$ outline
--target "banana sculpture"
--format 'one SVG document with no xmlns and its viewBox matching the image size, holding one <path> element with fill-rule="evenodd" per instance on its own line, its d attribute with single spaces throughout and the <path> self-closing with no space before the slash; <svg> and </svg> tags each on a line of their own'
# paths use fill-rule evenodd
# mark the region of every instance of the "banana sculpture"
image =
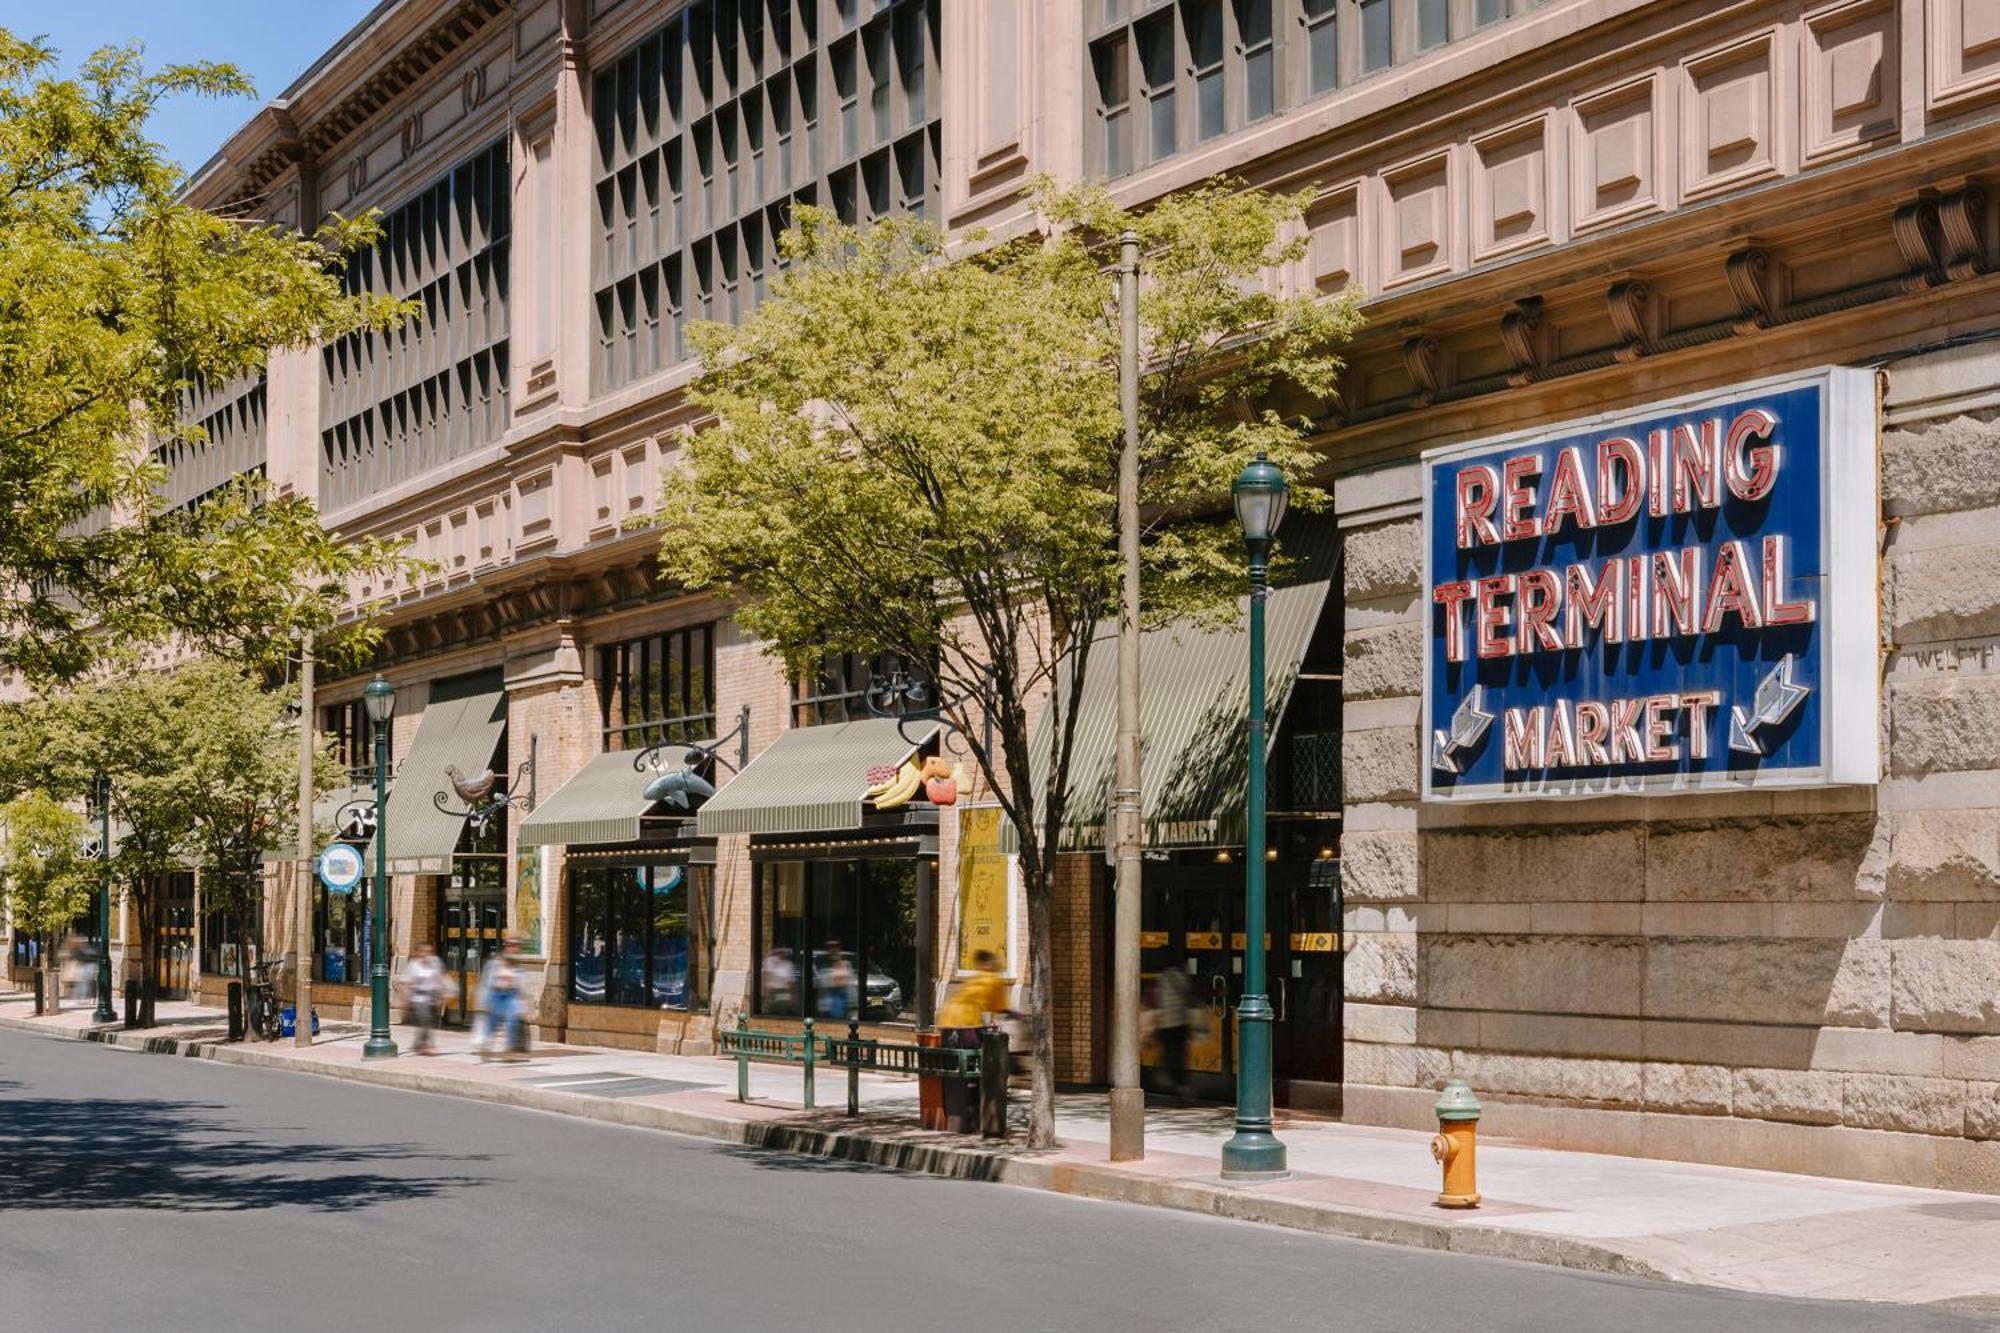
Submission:
<svg viewBox="0 0 2000 1333">
<path fill-rule="evenodd" d="M 920 760 L 913 757 L 897 767 L 881 766 L 869 770 L 867 777 L 871 785 L 864 791 L 864 799 L 871 799 L 876 810 L 887 810 L 899 807 L 916 798 L 920 792 L 932 803 L 940 806 L 955 804 L 958 788 L 952 766 L 937 756 Z"/>
<path fill-rule="evenodd" d="M 913 757 L 889 772 L 888 777 L 878 779 L 881 769 L 871 769 L 869 775 L 872 783 L 863 796 L 872 800 L 876 810 L 886 810 L 896 808 L 907 803 L 916 796 L 922 784 L 922 768 Z"/>
</svg>

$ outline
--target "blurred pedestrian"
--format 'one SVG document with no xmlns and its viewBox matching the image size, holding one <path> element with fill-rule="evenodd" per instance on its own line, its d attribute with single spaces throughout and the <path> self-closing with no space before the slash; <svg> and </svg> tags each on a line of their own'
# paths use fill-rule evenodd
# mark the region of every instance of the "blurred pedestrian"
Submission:
<svg viewBox="0 0 2000 1333">
<path fill-rule="evenodd" d="M 1168 966 L 1157 975 L 1150 1023 L 1159 1053 L 1159 1066 L 1175 1095 L 1184 1102 L 1192 1100 L 1192 1087 L 1187 1074 L 1187 1059 L 1192 1020 L 1189 985 L 1184 971 L 1179 966 Z"/>
<path fill-rule="evenodd" d="M 426 945 L 409 960 L 404 979 L 407 996 L 416 1029 L 412 1050 L 419 1055 L 436 1055 L 435 1032 L 443 1010 L 458 991 L 457 983 L 446 969 L 433 947 Z"/>
<path fill-rule="evenodd" d="M 487 962 L 482 972 L 479 991 L 480 1006 L 484 1016 L 484 1041 L 478 1044 L 482 1062 L 496 1054 L 505 1061 L 520 1058 L 516 1052 L 522 1009 L 520 970 L 515 961 L 518 950 L 518 943 L 510 938 L 503 942 L 501 952 Z"/>
<path fill-rule="evenodd" d="M 837 1020 L 858 1015 L 858 973 L 851 958 L 836 939 L 829 939 L 824 950 L 825 967 L 815 979 L 818 991 L 818 1007 L 822 1016 Z"/>
</svg>

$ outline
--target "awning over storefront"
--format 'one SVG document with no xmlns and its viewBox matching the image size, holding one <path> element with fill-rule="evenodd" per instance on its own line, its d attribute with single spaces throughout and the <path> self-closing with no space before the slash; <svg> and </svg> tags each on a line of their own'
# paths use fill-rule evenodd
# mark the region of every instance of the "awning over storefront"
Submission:
<svg viewBox="0 0 2000 1333">
<path fill-rule="evenodd" d="M 522 820 L 517 829 L 517 847 L 549 845 L 575 846 L 636 841 L 641 835 L 641 818 L 655 804 L 644 799 L 643 792 L 656 775 L 634 770 L 635 751 L 627 750 L 600 754 Z"/>
<path fill-rule="evenodd" d="M 851 830 L 863 827 L 863 792 L 868 785 L 866 774 L 871 767 L 901 764 L 938 731 L 936 722 L 902 722 L 889 718 L 871 718 L 856 722 L 789 729 L 705 804 L 697 816 L 697 831 L 702 837 L 729 834 L 772 834 Z"/>
<path fill-rule="evenodd" d="M 434 794 L 443 790 L 454 810 L 463 807 L 452 790 L 445 768 L 454 767 L 470 781 L 487 770 L 506 724 L 506 697 L 498 671 L 438 684 L 420 719 L 415 740 L 402 763 L 382 821 L 392 873 L 448 873 L 466 821 L 460 816 L 437 809 Z"/>
<path fill-rule="evenodd" d="M 1238 845 L 1245 840 L 1244 809 L 1247 781 L 1248 646 L 1246 593 L 1227 623 L 1216 626 L 1177 623 L 1143 633 L 1141 640 L 1141 796 L 1146 844 L 1151 847 Z M 1300 517 L 1286 531 L 1282 554 L 1292 563 L 1267 601 L 1267 710 L 1270 733 L 1275 734 L 1328 595 L 1338 549 L 1337 531 L 1330 520 Z M 1092 639 L 1078 710 L 1070 797 L 1062 843 L 1069 850 L 1102 849 L 1115 761 L 1116 713 L 1116 625 L 1108 622 Z M 1051 719 L 1044 713 L 1031 741 L 1037 792 L 1046 791 Z M 1057 690 L 1066 692 L 1070 675 L 1067 667 Z"/>
</svg>

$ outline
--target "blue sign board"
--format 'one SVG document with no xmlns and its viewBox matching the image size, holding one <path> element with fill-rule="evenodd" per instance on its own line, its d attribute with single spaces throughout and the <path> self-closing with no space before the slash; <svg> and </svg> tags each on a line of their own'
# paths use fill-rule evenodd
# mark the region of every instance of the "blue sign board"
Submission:
<svg viewBox="0 0 2000 1333">
<path fill-rule="evenodd" d="M 1830 369 L 1438 451 L 1425 457 L 1425 799 L 1445 801 L 1871 782 L 1877 778 L 1876 431 L 1872 374 Z"/>
</svg>

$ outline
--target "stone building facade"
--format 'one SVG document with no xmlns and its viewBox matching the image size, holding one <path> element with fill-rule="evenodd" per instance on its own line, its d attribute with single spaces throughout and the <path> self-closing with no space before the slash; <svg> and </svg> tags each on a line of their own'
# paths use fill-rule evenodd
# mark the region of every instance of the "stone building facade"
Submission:
<svg viewBox="0 0 2000 1333">
<path fill-rule="evenodd" d="M 316 499 L 340 531 L 406 537 L 436 572 L 354 595 L 384 608 L 404 825 L 427 817 L 442 703 L 498 698 L 496 770 L 533 770 L 544 803 L 633 735 L 723 735 L 747 704 L 752 757 L 821 718 L 719 608 L 659 586 L 646 536 L 623 525 L 648 506 L 685 424 L 686 321 L 741 316 L 765 294 L 790 204 L 809 199 L 854 218 L 917 209 L 953 228 L 1027 226 L 1019 189 L 1034 173 L 1097 178 L 1131 204 L 1225 173 L 1274 189 L 1314 188 L 1307 258 L 1271 279 L 1288 291 L 1362 291 L 1367 322 L 1317 437 L 1337 499 L 1323 576 L 1296 594 L 1273 840 L 1292 906 L 1278 948 L 1289 1100 L 1369 1122 L 1421 1125 L 1439 1078 L 1467 1076 L 1498 1134 L 1647 1154 L 2000 1190 L 2000 498 L 1999 213 L 1987 195 L 2000 115 L 2000 21 L 1966 0 L 520 0 L 398 0 L 380 7 L 195 173 L 190 196 L 294 225 L 380 206 L 392 236 L 363 281 L 423 300 L 428 319 L 405 335 L 275 356 L 257 398 L 269 480 Z M 1424 802 L 1420 694 L 1427 637 L 1418 463 L 1425 451 L 1825 365 L 1874 369 L 1880 389 L 1881 776 L 1873 785 L 1478 805 Z M 644 1004 L 585 1002 L 603 960 L 574 939 L 570 870 L 600 854 L 569 843 L 530 856 L 540 903 L 520 895 L 526 811 L 509 811 L 490 850 L 453 847 L 396 875 L 396 951 L 444 932 L 540 928 L 544 1034 L 699 1049 L 712 1021 L 769 1005 L 767 906 L 847 892 L 770 869 L 784 859 L 863 857 L 861 825 L 799 833 L 640 829 L 625 851 L 708 901 L 706 1002 L 659 1004 L 668 954 L 647 954 Z M 1241 830 L 1180 812 L 1148 864 L 1147 966 L 1188 967 L 1221 1018 L 1206 1071 L 1227 1082 L 1233 940 L 1227 901 Z M 1057 916 L 1059 1077 L 1101 1080 L 1109 915 L 1100 833 L 1079 829 Z M 613 716 L 607 649 L 712 626 L 699 715 Z M 933 981 L 952 966 L 958 906 L 954 820 L 878 833 L 936 894 L 915 947 Z M 322 724 L 359 694 L 361 675 L 323 685 Z M 498 901 L 498 926 L 449 914 Z M 360 991 L 323 978 L 321 1010 Z"/>
</svg>

